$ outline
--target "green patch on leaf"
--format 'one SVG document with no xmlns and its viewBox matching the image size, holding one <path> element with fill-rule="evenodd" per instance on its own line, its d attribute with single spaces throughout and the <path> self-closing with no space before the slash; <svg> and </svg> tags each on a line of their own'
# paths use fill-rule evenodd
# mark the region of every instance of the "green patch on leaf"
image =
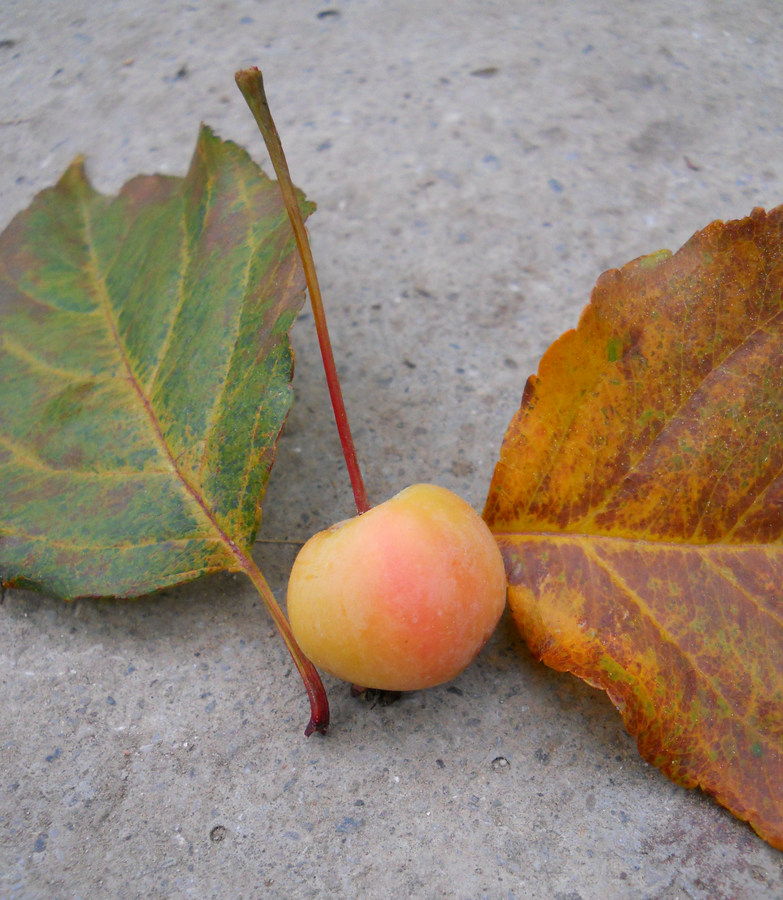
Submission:
<svg viewBox="0 0 783 900">
<path fill-rule="evenodd" d="M 203 127 L 187 177 L 141 176 L 130 181 L 114 199 L 93 190 L 78 159 L 54 187 L 39 194 L 0 236 L 0 480 L 0 578 L 3 584 L 33 587 L 68 598 L 87 595 L 139 595 L 216 570 L 238 568 L 237 555 L 252 547 L 277 439 L 291 403 L 292 356 L 287 334 L 303 301 L 303 279 L 289 222 L 276 184 L 268 180 L 243 150 Z M 304 214 L 315 207 L 299 197 Z"/>
</svg>

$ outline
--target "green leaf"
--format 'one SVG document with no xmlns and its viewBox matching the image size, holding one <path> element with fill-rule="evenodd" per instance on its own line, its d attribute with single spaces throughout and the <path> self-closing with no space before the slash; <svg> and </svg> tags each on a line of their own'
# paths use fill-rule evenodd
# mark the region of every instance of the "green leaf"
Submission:
<svg viewBox="0 0 783 900">
<path fill-rule="evenodd" d="M 292 352 L 286 335 L 303 301 L 303 280 L 289 221 L 276 184 L 268 180 L 242 149 L 202 128 L 187 177 L 141 176 L 130 181 L 114 199 L 100 195 L 90 185 L 78 159 L 53 188 L 43 191 L 0 237 L 0 579 L 3 584 L 36 588 L 62 597 L 139 595 L 213 571 L 242 569 L 260 523 L 262 497 L 275 453 L 275 444 L 291 403 Z M 305 214 L 315 207 L 299 197 Z"/>
</svg>

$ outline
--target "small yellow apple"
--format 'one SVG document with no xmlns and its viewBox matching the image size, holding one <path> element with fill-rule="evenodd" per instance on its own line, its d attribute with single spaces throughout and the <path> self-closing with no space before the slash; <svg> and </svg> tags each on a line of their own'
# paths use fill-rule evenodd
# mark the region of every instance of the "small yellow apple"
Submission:
<svg viewBox="0 0 783 900">
<path fill-rule="evenodd" d="M 418 483 L 367 512 L 314 535 L 302 548 L 293 566 L 288 586 L 287 605 L 292 631 L 301 648 L 316 666 L 349 682 L 369 688 L 404 691 L 430 687 L 452 679 L 472 662 L 496 627 L 505 605 L 507 584 L 502 557 L 493 536 L 480 516 L 464 500 L 444 488 Z"/>
</svg>

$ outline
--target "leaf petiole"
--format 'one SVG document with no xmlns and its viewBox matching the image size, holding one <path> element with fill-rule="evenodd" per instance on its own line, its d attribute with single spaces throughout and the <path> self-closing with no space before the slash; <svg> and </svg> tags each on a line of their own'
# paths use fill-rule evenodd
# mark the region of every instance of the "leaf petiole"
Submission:
<svg viewBox="0 0 783 900">
<path fill-rule="evenodd" d="M 244 553 L 234 544 L 232 548 L 242 569 L 252 582 L 261 596 L 281 635 L 302 678 L 311 706 L 311 718 L 305 730 L 305 737 L 315 732 L 326 733 L 329 725 L 330 714 L 327 696 L 320 677 L 314 665 L 304 654 L 294 638 L 289 625 L 264 576 L 249 554 Z"/>
</svg>

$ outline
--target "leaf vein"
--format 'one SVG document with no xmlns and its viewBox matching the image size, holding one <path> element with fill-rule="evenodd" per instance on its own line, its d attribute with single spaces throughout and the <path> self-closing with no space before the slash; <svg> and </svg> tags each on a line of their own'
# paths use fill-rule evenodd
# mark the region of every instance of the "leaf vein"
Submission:
<svg viewBox="0 0 783 900">
<path fill-rule="evenodd" d="M 289 288 L 295 277 L 296 269 L 292 269 L 288 274 L 284 288 L 276 291 L 278 316 L 283 307 L 283 296 L 287 294 Z M 239 489 L 241 500 L 239 506 L 244 509 L 251 475 L 250 467 L 246 466 Z M 262 401 L 257 407 L 255 412 L 252 433 L 252 446 L 255 447 L 263 412 L 266 406 Z M 275 361 L 275 368 L 270 377 L 270 382 L 275 383 L 278 379 L 277 369 L 282 365 L 281 361 L 278 357 Z M 280 267 L 280 260 L 278 259 L 273 274 L 276 274 Z M 251 374 L 249 370 L 244 376 L 244 380 L 249 379 Z"/>
<path fill-rule="evenodd" d="M 135 469 L 128 467 L 121 467 L 113 469 L 93 470 L 54 466 L 36 454 L 32 453 L 27 447 L 0 434 L 0 444 L 6 447 L 21 464 L 31 470 L 58 476 L 66 475 L 70 478 L 98 479 L 125 478 L 131 477 L 140 478 L 163 476 L 167 478 L 172 478 L 172 472 L 161 469 Z"/>
<path fill-rule="evenodd" d="M 3 334 L 1 338 L 3 347 L 9 355 L 26 363 L 32 368 L 55 376 L 59 378 L 74 381 L 81 381 L 93 377 L 93 373 L 86 371 L 78 371 L 54 365 L 36 355 L 7 334 Z"/>
<path fill-rule="evenodd" d="M 243 300 L 232 326 L 234 330 L 234 340 L 231 353 L 226 355 L 226 363 L 221 378 L 219 387 L 215 393 L 208 419 L 212 424 L 202 444 L 197 469 L 197 478 L 201 480 L 209 459 L 209 439 L 214 426 L 217 411 L 221 408 L 228 384 L 228 380 L 235 354 L 242 322 L 242 316 L 247 296 L 250 271 L 255 253 L 257 249 L 253 240 L 253 229 L 254 225 L 252 215 L 248 215 L 248 221 L 245 242 L 249 247 L 244 269 L 242 294 Z M 243 171 L 239 170 L 235 172 L 238 185 L 246 208 L 250 211 L 251 205 Z M 237 169 L 235 162 L 232 158 L 232 168 Z"/>
<path fill-rule="evenodd" d="M 618 571 L 587 542 L 581 542 L 586 555 L 605 571 L 608 576 L 638 608 L 640 613 L 648 619 L 664 640 L 670 643 L 687 661 L 691 668 L 709 688 L 712 694 L 730 709 L 737 711 L 735 706 L 728 699 L 714 678 L 704 671 L 699 661 L 691 652 L 684 648 L 678 640 L 655 616 L 644 598 L 630 586 Z M 777 752 L 775 742 L 748 720 L 748 716 L 740 712 L 743 726 L 757 737 L 760 743 L 763 743 L 768 751 Z"/>
<path fill-rule="evenodd" d="M 134 373 L 112 311 L 109 297 L 105 282 L 101 275 L 95 255 L 92 237 L 92 225 L 89 211 L 82 200 L 81 208 L 89 253 L 88 266 L 100 304 L 103 310 L 108 328 L 128 376 L 128 381 L 145 411 L 149 422 L 153 439 L 169 462 L 172 471 L 181 484 L 186 495 L 190 497 L 200 514 L 238 560 L 240 552 L 233 540 L 223 531 L 206 501 L 196 486 L 192 485 L 178 465 L 166 440 L 161 425 L 148 398 Z"/>
<path fill-rule="evenodd" d="M 170 546 L 175 545 L 186 546 L 194 542 L 221 547 L 225 549 L 225 544 L 220 538 L 212 536 L 195 534 L 190 536 L 165 538 L 154 540 L 135 540 L 131 543 L 122 542 L 108 543 L 93 543 L 81 541 L 73 538 L 59 539 L 44 535 L 38 535 L 11 528 L 0 531 L 0 539 L 13 538 L 31 543 L 44 544 L 48 547 L 59 548 L 69 551 L 76 549 L 80 551 L 134 551 L 138 549 L 160 546 Z"/>
<path fill-rule="evenodd" d="M 191 258 L 190 239 L 187 227 L 186 204 L 182 201 L 182 230 L 183 230 L 178 277 L 177 302 L 170 317 L 166 333 L 157 351 L 157 362 L 147 378 L 144 389 L 147 396 L 152 396 L 155 392 L 158 376 L 171 344 L 175 330 L 186 303 L 186 295 L 185 286 L 190 273 Z"/>
</svg>

